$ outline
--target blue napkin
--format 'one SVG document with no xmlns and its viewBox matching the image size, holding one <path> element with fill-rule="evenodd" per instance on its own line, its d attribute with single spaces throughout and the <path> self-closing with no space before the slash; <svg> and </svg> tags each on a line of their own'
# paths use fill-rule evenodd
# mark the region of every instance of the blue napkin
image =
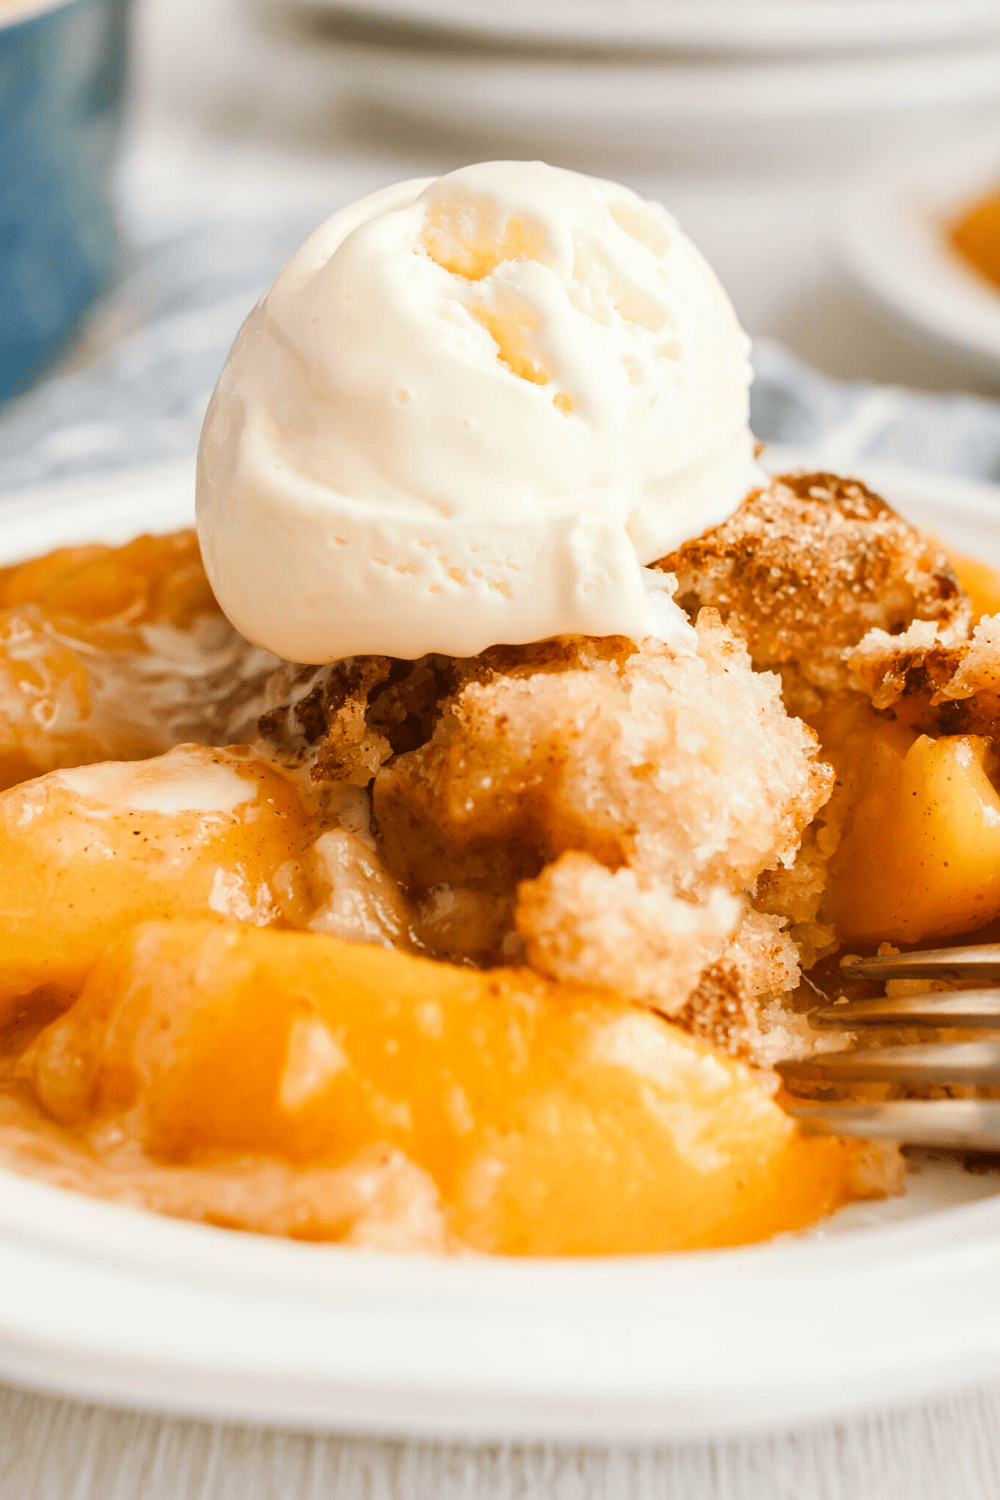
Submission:
<svg viewBox="0 0 1000 1500">
<path fill-rule="evenodd" d="M 830 467 L 849 466 L 867 459 L 901 464 L 912 468 L 1000 482 L 1000 403 L 967 394 L 939 395 L 902 388 L 839 382 L 809 367 L 776 342 L 761 338 L 754 345 L 755 378 L 751 393 L 751 425 L 760 441 L 821 450 L 830 455 Z"/>
</svg>

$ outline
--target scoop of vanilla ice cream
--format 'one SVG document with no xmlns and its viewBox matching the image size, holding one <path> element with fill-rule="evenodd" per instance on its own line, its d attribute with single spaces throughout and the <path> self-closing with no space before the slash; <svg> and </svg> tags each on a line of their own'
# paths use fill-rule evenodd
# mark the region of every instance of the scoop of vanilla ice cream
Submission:
<svg viewBox="0 0 1000 1500">
<path fill-rule="evenodd" d="M 662 575 L 644 566 L 729 516 L 760 479 L 748 424 L 749 344 L 712 269 L 665 211 L 621 186 L 534 162 L 492 162 L 385 189 L 332 216 L 304 243 L 245 322 L 206 415 L 198 465 L 198 524 L 207 571 L 222 608 L 244 636 L 292 661 L 318 663 L 370 652 L 412 659 L 431 650 L 457 656 L 567 634 L 658 636 L 679 650 L 690 650 L 693 636 Z"/>
</svg>

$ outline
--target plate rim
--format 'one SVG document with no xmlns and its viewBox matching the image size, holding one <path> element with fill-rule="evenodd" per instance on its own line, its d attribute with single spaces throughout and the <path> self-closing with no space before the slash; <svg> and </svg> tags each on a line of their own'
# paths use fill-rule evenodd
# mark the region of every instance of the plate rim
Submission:
<svg viewBox="0 0 1000 1500">
<path fill-rule="evenodd" d="M 833 244 L 843 265 L 862 289 L 895 319 L 939 347 L 944 347 L 1000 385 L 1000 289 L 996 289 L 947 245 L 942 232 L 952 216 L 987 192 L 1000 190 L 1000 128 L 974 135 L 960 135 L 940 148 L 870 176 L 841 199 L 831 223 Z"/>
</svg>

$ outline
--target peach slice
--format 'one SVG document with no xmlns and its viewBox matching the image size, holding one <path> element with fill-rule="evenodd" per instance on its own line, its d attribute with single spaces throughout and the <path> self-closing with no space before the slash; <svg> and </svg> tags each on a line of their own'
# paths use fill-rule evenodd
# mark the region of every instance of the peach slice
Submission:
<svg viewBox="0 0 1000 1500">
<path fill-rule="evenodd" d="M 109 942 L 134 923 L 155 916 L 210 916 L 265 925 L 279 916 L 270 882 L 278 866 L 305 853 L 319 831 L 293 780 L 242 746 L 223 751 L 183 745 L 150 761 L 110 762 L 51 773 L 0 793 L 0 1005 L 47 984 L 74 992 Z"/>
<path fill-rule="evenodd" d="M 246 664 L 263 678 L 275 662 L 243 641 L 222 616 L 203 571 L 195 533 L 187 531 L 164 537 L 143 536 L 120 548 L 97 546 L 65 548 L 0 572 L 0 789 L 60 767 L 152 756 L 188 739 L 215 744 L 227 742 L 230 698 L 248 691 Z"/>
<path fill-rule="evenodd" d="M 94 639 L 94 633 L 163 622 L 184 629 L 201 614 L 221 615 L 204 572 L 195 531 L 187 530 L 163 536 L 144 535 L 121 547 L 98 545 L 63 548 L 26 562 L 0 570 L 0 609 L 37 605 L 52 617 L 76 623 L 83 638 Z"/>
<path fill-rule="evenodd" d="M 973 622 L 978 623 L 983 617 L 1000 612 L 1000 575 L 994 568 L 975 559 L 949 549 L 948 555 L 960 583 L 970 598 L 973 606 Z"/>
<path fill-rule="evenodd" d="M 527 970 L 475 971 L 325 936 L 201 923 L 153 923 L 137 926 L 96 965 L 78 1001 L 38 1037 L 21 1064 L 43 1106 L 63 1124 L 84 1129 L 113 1120 L 161 1161 L 218 1161 L 220 1153 L 266 1155 L 300 1163 L 342 1164 L 370 1143 L 389 1142 L 434 1177 L 458 1238 L 480 1250 L 523 1255 L 640 1252 L 744 1243 L 807 1225 L 850 1198 L 862 1144 L 808 1136 L 775 1103 L 754 1073 L 608 990 L 544 980 Z"/>
<path fill-rule="evenodd" d="M 972 931 L 1000 915 L 1000 799 L 987 773 L 992 743 L 982 736 L 962 735 L 933 739 L 896 723 L 878 721 L 871 715 L 872 725 L 849 736 L 833 754 L 842 769 L 852 803 L 842 840 L 830 866 L 831 880 L 824 902 L 823 919 L 834 922 L 844 942 L 871 943 L 885 939 L 909 942 Z"/>
<path fill-rule="evenodd" d="M 994 195 L 973 205 L 952 228 L 950 236 L 952 243 L 959 252 L 976 270 L 996 286 L 1000 288 L 1000 195 Z"/>
</svg>

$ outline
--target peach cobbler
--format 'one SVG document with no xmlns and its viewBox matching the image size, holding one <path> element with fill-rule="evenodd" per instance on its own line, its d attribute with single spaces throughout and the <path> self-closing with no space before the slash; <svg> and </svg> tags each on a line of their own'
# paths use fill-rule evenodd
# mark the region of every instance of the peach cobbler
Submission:
<svg viewBox="0 0 1000 1500">
<path fill-rule="evenodd" d="M 535 1255 L 644 1252 L 746 1243 L 810 1225 L 849 1201 L 901 1190 L 897 1148 L 809 1134 L 782 1108 L 774 1062 L 836 1044 L 807 1021 L 839 948 L 968 932 L 1000 916 L 1000 809 L 993 748 L 1000 708 L 1000 585 L 982 567 L 957 565 L 859 482 L 819 473 L 769 480 L 758 470 L 746 420 L 746 345 L 717 282 L 666 214 L 619 188 L 533 164 L 500 162 L 374 195 L 317 231 L 245 324 L 207 417 L 199 470 L 199 532 L 66 549 L 0 571 L 0 1163 L 91 1195 L 213 1224 L 354 1246 Z"/>
<path fill-rule="evenodd" d="M 950 227 L 949 242 L 970 266 L 990 283 L 994 289 L 1000 289 L 1000 191 L 996 191 L 973 205 Z"/>
</svg>

